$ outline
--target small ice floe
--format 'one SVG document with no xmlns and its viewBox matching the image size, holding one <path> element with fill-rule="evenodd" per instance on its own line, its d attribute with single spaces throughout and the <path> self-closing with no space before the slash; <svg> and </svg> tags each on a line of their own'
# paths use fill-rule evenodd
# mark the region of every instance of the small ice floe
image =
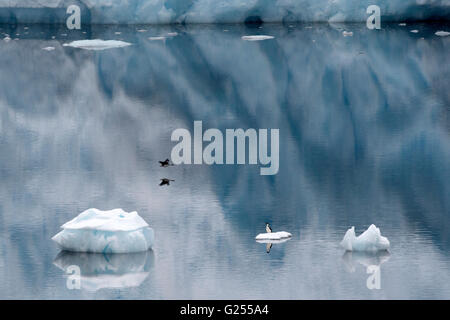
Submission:
<svg viewBox="0 0 450 320">
<path fill-rule="evenodd" d="M 137 32 L 142 32 L 140 33 L 144 32 L 148 32 L 147 31 L 146 29 L 138 29 Z"/>
<path fill-rule="evenodd" d="M 435 34 L 435 35 L 440 36 L 449 36 L 450 34 L 450 32 L 444 31 L 437 31 Z"/>
<path fill-rule="evenodd" d="M 419 33 L 419 30 L 415 29 L 410 31 L 412 33 Z"/>
<path fill-rule="evenodd" d="M 264 233 L 258 234 L 255 238 L 255 239 L 260 241 L 265 240 L 281 240 L 291 238 L 292 236 L 293 235 L 288 232 L 282 231 L 278 232 L 276 232 Z"/>
<path fill-rule="evenodd" d="M 119 48 L 129 46 L 132 44 L 127 42 L 116 40 L 108 40 L 95 39 L 91 40 L 79 40 L 75 41 L 65 44 L 62 45 L 65 46 L 84 49 L 89 50 L 102 50 L 115 48 Z"/>
<path fill-rule="evenodd" d="M 122 33 L 120 32 L 115 32 L 116 35 L 120 35 Z"/>
<path fill-rule="evenodd" d="M 11 40 L 11 38 L 7 35 L 6 35 L 3 40 L 6 42 L 12 41 Z"/>
<path fill-rule="evenodd" d="M 52 51 L 55 50 L 55 47 L 49 46 L 47 47 L 42 48 L 42 50 L 48 51 Z"/>
<path fill-rule="evenodd" d="M 400 23 L 397 25 L 402 26 L 406 26 L 408 24 L 404 23 Z"/>
<path fill-rule="evenodd" d="M 154 240 L 154 232 L 144 220 L 135 211 L 127 213 L 121 209 L 116 209 L 105 211 L 92 208 L 86 210 L 70 221 L 61 226 L 63 230 L 51 238 L 64 250 L 78 252 L 109 253 L 126 253 L 146 251 L 152 247 Z"/>
<path fill-rule="evenodd" d="M 93 292 L 104 288 L 115 289 L 137 287 L 147 278 L 154 263 L 153 251 L 148 251 L 135 253 L 113 254 L 87 253 L 79 253 L 75 252 L 61 251 L 54 260 L 53 264 L 65 272 L 66 275 L 73 274 L 74 270 L 74 266 L 79 268 L 80 274 L 79 284 L 81 289 Z"/>
<path fill-rule="evenodd" d="M 354 226 L 348 229 L 343 239 L 340 244 L 346 251 L 366 251 L 371 252 L 385 250 L 389 249 L 390 243 L 387 238 L 382 236 L 379 228 L 372 224 L 367 230 L 357 237 L 356 238 Z"/>
<path fill-rule="evenodd" d="M 172 37 L 174 37 L 178 35 L 178 33 L 176 32 L 171 32 L 167 33 L 167 36 Z"/>
<path fill-rule="evenodd" d="M 289 233 L 284 231 L 276 232 L 272 232 L 272 229 L 269 223 L 266 222 L 266 233 L 262 233 L 257 235 L 255 239 L 260 241 L 267 240 L 277 240 L 277 241 L 289 238 L 293 236 Z"/>
<path fill-rule="evenodd" d="M 147 38 L 152 41 L 161 41 L 166 39 L 166 37 L 162 36 L 156 36 L 152 37 Z"/>
<path fill-rule="evenodd" d="M 342 33 L 344 37 L 351 36 L 353 36 L 353 32 L 349 31 L 343 31 Z"/>
<path fill-rule="evenodd" d="M 241 38 L 242 40 L 251 41 L 260 41 L 265 40 L 274 39 L 274 36 L 266 35 L 251 35 L 247 36 L 242 36 Z"/>
</svg>

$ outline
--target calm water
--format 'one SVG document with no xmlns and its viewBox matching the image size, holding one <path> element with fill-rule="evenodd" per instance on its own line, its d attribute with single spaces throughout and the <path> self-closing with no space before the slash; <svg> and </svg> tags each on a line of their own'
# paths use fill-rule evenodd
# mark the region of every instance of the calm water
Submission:
<svg viewBox="0 0 450 320">
<path fill-rule="evenodd" d="M 0 38 L 7 34 L 20 40 L 0 41 L 0 298 L 91 299 L 255 298 L 288 299 L 450 299 L 450 63 L 450 37 L 435 37 L 436 30 L 450 30 L 450 25 L 390 25 L 379 31 L 368 31 L 364 25 L 303 25 L 263 25 L 261 29 L 235 25 L 183 27 L 92 27 L 79 33 L 46 26 L 0 26 Z M 276 176 L 260 176 L 258 166 L 179 166 L 160 168 L 157 161 L 168 157 L 173 146 L 169 136 L 175 128 L 193 128 L 193 120 L 203 120 L 203 128 L 280 128 L 280 170 Z M 141 254 L 108 256 L 61 253 L 50 238 L 60 230 L 59 226 L 87 208 L 136 210 L 155 229 L 156 241 L 153 251 Z M 391 253 L 373 256 L 345 254 L 338 245 L 347 228 L 354 225 L 358 234 L 374 222 L 391 241 Z M 71 39 L 120 39 L 133 43 L 130 47 L 95 52 L 61 46 Z M 274 229 L 292 232 L 292 240 L 274 245 L 268 255 L 264 244 L 254 242 L 255 235 L 264 231 L 264 221 L 270 221 Z M 81 290 L 68 290 L 65 269 L 74 264 L 81 267 Z M 367 289 L 367 266 L 380 266 L 380 289 Z M 241 40 L 241 35 L 268 34 L 276 39 L 252 42 Z M 160 177 L 176 179 L 169 187 L 158 187 Z M 175 33 L 164 40 L 152 41 L 147 38 Z M 354 31 L 352 37 L 343 37 L 342 30 Z M 41 49 L 49 46 L 56 47 L 52 52 Z"/>
</svg>

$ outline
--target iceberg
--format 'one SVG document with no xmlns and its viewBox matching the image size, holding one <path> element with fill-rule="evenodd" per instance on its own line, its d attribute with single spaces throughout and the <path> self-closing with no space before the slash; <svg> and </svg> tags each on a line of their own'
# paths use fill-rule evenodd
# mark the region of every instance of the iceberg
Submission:
<svg viewBox="0 0 450 320">
<path fill-rule="evenodd" d="M 81 40 L 73 41 L 69 43 L 64 44 L 62 45 L 68 47 L 79 48 L 89 50 L 102 50 L 115 48 L 119 48 L 129 46 L 132 44 L 127 42 L 116 40 L 106 40 L 94 39 L 92 40 Z"/>
<path fill-rule="evenodd" d="M 293 236 L 289 233 L 284 231 L 281 231 L 279 232 L 263 233 L 259 234 L 254 238 L 257 240 L 279 240 L 286 239 L 291 237 Z"/>
<path fill-rule="evenodd" d="M 63 230 L 51 238 L 64 250 L 78 252 L 109 253 L 126 253 L 146 251 L 152 247 L 154 240 L 154 233 L 152 228 L 140 217 L 136 211 L 128 213 L 120 209 L 116 209 L 105 211 L 93 208 L 86 210 L 70 221 L 61 226 Z"/>
<path fill-rule="evenodd" d="M 373 223 L 367 230 L 357 237 L 356 238 L 354 226 L 348 229 L 343 239 L 340 244 L 346 251 L 364 251 L 373 252 L 377 251 L 386 250 L 390 248 L 390 243 L 387 238 L 382 236 L 379 227 L 378 229 Z"/>
<path fill-rule="evenodd" d="M 61 251 L 52 263 L 67 274 L 71 274 L 71 267 L 76 266 L 80 268 L 80 288 L 89 291 L 95 291 L 106 288 L 111 289 L 138 287 L 148 276 L 154 260 L 153 252 L 149 251 L 134 253 L 112 254 L 90 253 L 79 253 L 75 252 Z"/>
</svg>

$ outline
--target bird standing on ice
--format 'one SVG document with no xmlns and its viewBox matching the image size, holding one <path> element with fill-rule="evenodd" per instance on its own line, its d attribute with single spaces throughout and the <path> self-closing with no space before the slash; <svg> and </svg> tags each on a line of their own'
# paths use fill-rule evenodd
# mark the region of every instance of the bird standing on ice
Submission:
<svg viewBox="0 0 450 320">
<path fill-rule="evenodd" d="M 266 231 L 267 233 L 271 233 L 272 231 L 272 230 L 269 223 L 266 222 Z"/>
</svg>

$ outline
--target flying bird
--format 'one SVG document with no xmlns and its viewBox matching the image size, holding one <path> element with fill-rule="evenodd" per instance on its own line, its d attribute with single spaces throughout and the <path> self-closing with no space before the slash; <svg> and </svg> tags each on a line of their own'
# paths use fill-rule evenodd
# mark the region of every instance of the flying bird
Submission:
<svg viewBox="0 0 450 320">
<path fill-rule="evenodd" d="M 171 160 L 167 159 L 163 161 L 159 161 L 161 167 L 166 167 L 172 164 L 169 163 L 171 162 L 169 161 Z"/>
<path fill-rule="evenodd" d="M 159 185 L 160 186 L 166 185 L 170 185 L 170 182 L 175 181 L 175 180 L 164 178 L 163 178 L 159 180 L 161 180 L 161 181 Z"/>
</svg>

